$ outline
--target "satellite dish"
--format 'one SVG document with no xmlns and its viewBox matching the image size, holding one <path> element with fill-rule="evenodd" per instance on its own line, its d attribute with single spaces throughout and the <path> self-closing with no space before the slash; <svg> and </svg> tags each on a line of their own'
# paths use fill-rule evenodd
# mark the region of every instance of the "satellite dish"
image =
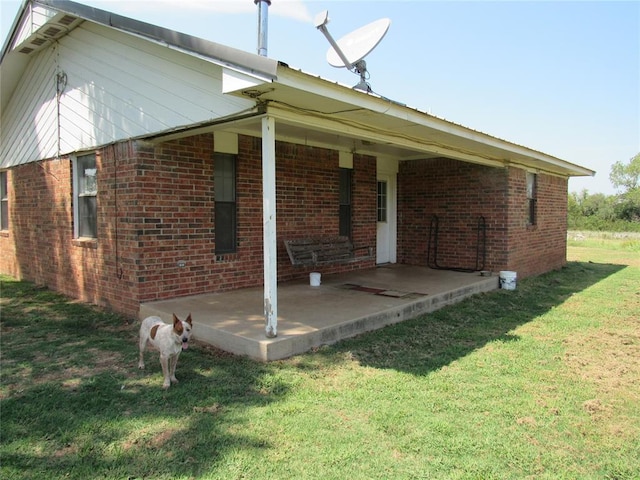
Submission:
<svg viewBox="0 0 640 480">
<path fill-rule="evenodd" d="M 371 92 L 370 85 L 366 82 L 368 74 L 364 57 L 374 50 L 387 33 L 391 22 L 387 17 L 368 24 L 346 35 L 336 42 L 326 28 L 326 24 L 329 23 L 328 11 L 325 10 L 316 16 L 315 25 L 324 35 L 331 45 L 327 52 L 326 57 L 329 64 L 335 67 L 345 67 L 349 70 L 360 75 L 361 82 L 352 88 Z"/>
<path fill-rule="evenodd" d="M 350 64 L 354 65 L 375 49 L 386 34 L 390 25 L 390 19 L 384 18 L 373 22 L 358 29 L 341 38 L 337 43 L 340 49 Z M 327 53 L 326 57 L 329 64 L 335 67 L 345 67 L 344 63 L 334 48 L 330 47 Z"/>
</svg>

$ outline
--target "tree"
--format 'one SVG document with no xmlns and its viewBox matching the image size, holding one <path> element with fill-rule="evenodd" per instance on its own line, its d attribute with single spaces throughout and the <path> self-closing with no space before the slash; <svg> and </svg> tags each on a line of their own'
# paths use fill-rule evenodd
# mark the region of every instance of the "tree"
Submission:
<svg viewBox="0 0 640 480">
<path fill-rule="evenodd" d="M 628 166 L 619 161 L 613 164 L 611 170 L 609 177 L 614 187 L 618 188 L 622 187 L 628 192 L 640 188 L 640 152 L 630 159 Z"/>
<path fill-rule="evenodd" d="M 616 207 L 616 213 L 619 218 L 626 221 L 635 222 L 640 222 L 640 152 L 630 159 L 628 166 L 619 161 L 614 164 L 611 169 L 610 178 L 611 182 L 617 188 L 624 188 L 625 190 L 619 196 L 618 204 Z"/>
</svg>

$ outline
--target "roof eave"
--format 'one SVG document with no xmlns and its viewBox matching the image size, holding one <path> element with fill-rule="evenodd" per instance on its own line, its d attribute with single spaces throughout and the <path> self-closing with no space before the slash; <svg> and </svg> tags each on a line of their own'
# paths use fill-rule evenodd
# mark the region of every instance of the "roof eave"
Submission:
<svg viewBox="0 0 640 480">
<path fill-rule="evenodd" d="M 277 61 L 273 59 L 233 48 L 195 37 L 169 29 L 119 15 L 103 10 L 67 0 L 25 0 L 2 50 L 1 63 L 8 52 L 18 26 L 26 11 L 29 4 L 36 5 L 79 17 L 79 18 L 142 37 L 164 45 L 169 46 L 212 60 L 218 60 L 220 64 L 240 69 L 249 73 L 274 79 L 277 73 Z"/>
<path fill-rule="evenodd" d="M 375 94 L 353 89 L 341 84 L 302 72 L 281 63 L 276 82 L 295 88 L 302 88 L 331 98 L 340 100 L 381 115 L 406 120 L 423 127 L 457 136 L 475 142 L 490 146 L 505 153 L 503 160 L 504 165 L 517 165 L 528 168 L 541 170 L 568 176 L 593 176 L 595 171 L 572 163 L 547 154 L 464 126 L 432 115 Z M 521 160 L 530 158 L 530 162 Z"/>
</svg>

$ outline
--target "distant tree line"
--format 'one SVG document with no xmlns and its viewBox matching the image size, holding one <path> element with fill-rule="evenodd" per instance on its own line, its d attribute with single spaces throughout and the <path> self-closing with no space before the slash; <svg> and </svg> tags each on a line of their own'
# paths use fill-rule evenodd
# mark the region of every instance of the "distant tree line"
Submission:
<svg viewBox="0 0 640 480">
<path fill-rule="evenodd" d="M 609 178 L 614 187 L 622 192 L 615 195 L 605 195 L 600 193 L 590 194 L 585 189 L 579 193 L 570 193 L 568 199 L 568 230 L 610 231 L 618 232 L 623 231 L 640 232 L 640 152 L 626 164 L 619 161 L 612 166 Z"/>
</svg>

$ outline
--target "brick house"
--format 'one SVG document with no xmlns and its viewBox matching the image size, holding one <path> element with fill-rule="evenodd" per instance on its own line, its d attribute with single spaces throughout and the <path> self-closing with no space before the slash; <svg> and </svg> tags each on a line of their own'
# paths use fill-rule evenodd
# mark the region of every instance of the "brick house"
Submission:
<svg viewBox="0 0 640 480">
<path fill-rule="evenodd" d="M 481 133 L 373 95 L 351 89 L 301 72 L 273 59 L 247 53 L 72 2 L 37 0 L 26 2 L 2 51 L 0 175 L 1 199 L 0 272 L 41 284 L 64 293 L 135 317 L 142 302 L 264 285 L 266 299 L 277 296 L 277 283 L 307 276 L 312 268 L 292 266 L 282 240 L 319 235 L 348 235 L 354 244 L 375 246 L 375 255 L 362 261 L 322 266 L 324 274 L 371 268 L 386 262 L 472 270 L 516 270 L 520 279 L 561 267 L 566 261 L 567 178 L 594 172 L 555 157 Z"/>
</svg>

